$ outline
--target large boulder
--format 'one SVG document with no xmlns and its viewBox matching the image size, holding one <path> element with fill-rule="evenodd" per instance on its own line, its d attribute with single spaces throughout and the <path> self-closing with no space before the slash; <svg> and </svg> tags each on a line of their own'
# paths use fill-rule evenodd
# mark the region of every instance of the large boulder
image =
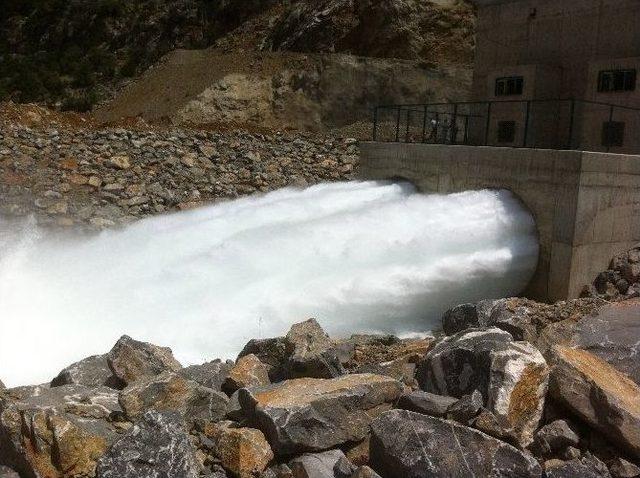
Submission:
<svg viewBox="0 0 640 478">
<path fill-rule="evenodd" d="M 97 460 L 118 437 L 128 424 L 124 422 L 122 410 L 118 402 L 118 391 L 106 387 L 90 388 L 79 385 L 66 385 L 55 388 L 41 387 L 21 387 L 5 391 L 0 397 L 0 462 L 7 464 L 25 476 L 43 476 L 55 478 L 65 476 L 93 476 Z"/>
<path fill-rule="evenodd" d="M 252 387 L 268 385 L 270 382 L 268 371 L 268 367 L 260 361 L 258 357 L 252 354 L 250 354 L 240 358 L 230 371 L 222 387 L 223 391 L 229 395 L 231 395 L 240 388 Z"/>
<path fill-rule="evenodd" d="M 234 365 L 232 361 L 223 362 L 219 359 L 199 365 L 194 365 L 182 368 L 177 372 L 187 379 L 194 381 L 205 387 L 213 389 L 220 392 L 223 384 Z"/>
<path fill-rule="evenodd" d="M 587 456 L 566 461 L 556 460 L 550 460 L 545 463 L 545 478 L 612 478 L 606 465 L 594 456 L 589 455 Z"/>
<path fill-rule="evenodd" d="M 389 377 L 366 374 L 354 374 L 331 379 L 295 379 L 265 387 L 253 389 L 240 389 L 239 399 L 245 415 L 254 421 L 257 427 L 264 432 L 276 455 L 287 455 L 308 451 L 322 451 L 349 442 L 360 441 L 366 436 L 372 419 L 379 414 L 391 408 L 391 404 L 395 402 L 402 392 L 402 385 Z"/>
<path fill-rule="evenodd" d="M 449 408 L 459 400 L 452 397 L 437 395 L 418 390 L 402 395 L 397 404 L 397 408 L 438 417 L 445 417 Z"/>
<path fill-rule="evenodd" d="M 175 412 L 184 418 L 190 420 L 217 421 L 223 419 L 227 411 L 228 399 L 225 394 L 203 386 L 193 381 L 189 380 L 174 372 L 165 372 L 159 375 L 139 380 L 121 391 L 119 399 L 123 409 L 129 419 L 135 420 L 148 411 L 153 410 L 164 412 Z"/>
<path fill-rule="evenodd" d="M 182 368 L 181 364 L 174 358 L 171 349 L 135 340 L 126 335 L 121 337 L 107 355 L 108 364 L 114 375 L 126 386 L 140 379 L 154 376 L 166 371 L 177 371 Z"/>
<path fill-rule="evenodd" d="M 245 356 L 252 354 L 256 356 L 261 362 L 267 366 L 271 382 L 279 382 L 286 378 L 286 374 L 285 367 L 288 357 L 286 339 L 283 337 L 275 337 L 277 338 L 259 339 L 254 339 L 248 342 L 238 356 L 238 360 Z"/>
<path fill-rule="evenodd" d="M 287 373 L 287 378 L 300 378 L 304 377 L 319 378 L 332 378 L 343 374 L 344 370 L 340 361 L 333 343 L 315 319 L 310 319 L 306 321 L 292 326 L 286 337 L 286 344 L 288 356 Z"/>
<path fill-rule="evenodd" d="M 382 415 L 372 423 L 371 454 L 371 467 L 384 478 L 415 478 L 441 476 L 461 477 L 466 476 L 491 477 L 541 477 L 541 469 L 534 458 L 501 441 L 475 430 L 450 421 L 402 410 L 393 410 Z"/>
<path fill-rule="evenodd" d="M 590 313 L 562 321 L 552 325 L 543 331 L 537 344 L 543 352 L 550 351 L 553 345 L 560 344 L 582 349 L 592 353 L 627 375 L 637 383 L 640 383 L 640 361 L 637 354 L 640 349 L 640 299 L 634 299 L 621 302 L 607 304 Z"/>
<path fill-rule="evenodd" d="M 553 348 L 554 364 L 552 369 L 549 390 L 552 397 L 581 418 L 591 426 L 634 455 L 640 458 L 640 387 L 628 377 L 594 355 L 588 352 L 563 346 L 557 346 Z"/>
<path fill-rule="evenodd" d="M 513 430 L 513 435 L 521 446 L 526 446 L 532 441 L 534 432 L 542 415 L 547 387 L 549 370 L 544 358 L 536 348 L 525 342 L 514 342 L 509 333 L 497 328 L 472 329 L 447 337 L 433 347 L 419 367 L 417 378 L 422 388 L 429 392 L 461 398 L 478 390 L 483 396 L 487 409 L 493 413 L 501 423 L 502 428 Z"/>
<path fill-rule="evenodd" d="M 274 456 L 272 451 L 262 432 L 256 429 L 241 427 L 234 427 L 232 422 L 218 422 L 220 423 L 206 426 L 207 434 L 214 442 L 215 454 L 224 468 L 233 476 L 241 478 L 251 478 L 264 471 L 267 466 Z"/>
<path fill-rule="evenodd" d="M 51 382 L 51 386 L 54 387 L 65 385 L 83 385 L 89 387 L 98 387 L 102 385 L 118 389 L 123 388 L 123 383 L 116 377 L 115 377 L 108 364 L 107 355 L 96 355 L 81 360 L 63 369 Z"/>
<path fill-rule="evenodd" d="M 158 478 L 162 477 L 199 478 L 201 467 L 196 456 L 196 450 L 181 423 L 181 418 L 172 414 L 163 414 L 153 411 L 148 411 L 142 418 L 129 432 L 113 445 L 103 457 L 99 460 L 96 472 L 96 478 Z"/>
</svg>

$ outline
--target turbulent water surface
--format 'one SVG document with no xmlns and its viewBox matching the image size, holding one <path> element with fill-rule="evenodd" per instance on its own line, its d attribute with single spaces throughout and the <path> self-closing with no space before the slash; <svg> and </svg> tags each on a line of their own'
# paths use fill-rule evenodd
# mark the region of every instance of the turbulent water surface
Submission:
<svg viewBox="0 0 640 478">
<path fill-rule="evenodd" d="M 0 222 L 0 378 L 11 385 L 48 381 L 67 364 L 86 356 L 107 351 L 121 334 L 173 348 L 176 357 L 185 363 L 197 363 L 219 357 L 232 358 L 248 339 L 283 334 L 293 322 L 316 316 L 328 332 L 337 336 L 356 332 L 423 333 L 437 326 L 441 312 L 453 304 L 484 298 L 517 294 L 526 286 L 537 261 L 538 248 L 533 219 L 510 193 L 503 191 L 477 191 L 444 196 L 416 194 L 408 185 L 371 182 L 322 184 L 304 190 L 286 189 L 258 197 L 251 197 L 190 211 L 147 219 L 126 228 L 89 237 L 49 236 L 28 223 Z"/>
</svg>

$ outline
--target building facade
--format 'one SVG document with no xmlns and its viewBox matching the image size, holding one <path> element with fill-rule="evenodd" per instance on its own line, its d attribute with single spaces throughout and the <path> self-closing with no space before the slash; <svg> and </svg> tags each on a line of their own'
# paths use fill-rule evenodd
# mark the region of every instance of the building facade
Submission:
<svg viewBox="0 0 640 478">
<path fill-rule="evenodd" d="M 478 105 L 476 133 L 484 136 L 490 144 L 507 146 L 530 145 L 537 147 L 580 149 L 626 153 L 640 153 L 640 11 L 640 0 L 474 0 L 478 8 L 475 64 L 472 95 L 475 102 L 492 102 L 489 115 Z M 489 118 L 484 125 L 480 124 L 483 118 Z"/>
</svg>

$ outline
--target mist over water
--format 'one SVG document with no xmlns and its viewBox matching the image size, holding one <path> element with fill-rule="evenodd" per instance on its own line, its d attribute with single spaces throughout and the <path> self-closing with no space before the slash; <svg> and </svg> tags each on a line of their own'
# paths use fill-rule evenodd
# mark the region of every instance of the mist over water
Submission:
<svg viewBox="0 0 640 478">
<path fill-rule="evenodd" d="M 64 367 L 86 356 L 106 352 L 122 334 L 172 348 L 182 364 L 199 363 L 216 358 L 233 358 L 249 339 L 285 334 L 291 324 L 313 316 L 335 337 L 359 332 L 424 333 L 438 327 L 441 313 L 454 304 L 486 298 L 513 295 L 523 290 L 536 267 L 538 248 L 533 219 L 515 198 L 507 191 L 476 191 L 444 196 L 416 194 L 410 186 L 396 183 L 352 182 L 323 184 L 303 190 L 289 189 L 141 221 L 121 230 L 106 231 L 95 236 L 49 235 L 33 226 L 33 220 L 16 224 L 0 220 L 0 377 L 8 386 L 49 381 Z"/>
</svg>

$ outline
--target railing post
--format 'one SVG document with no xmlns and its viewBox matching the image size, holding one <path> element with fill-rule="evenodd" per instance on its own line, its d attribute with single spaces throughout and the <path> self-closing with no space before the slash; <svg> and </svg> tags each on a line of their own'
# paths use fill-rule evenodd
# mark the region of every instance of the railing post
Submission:
<svg viewBox="0 0 640 478">
<path fill-rule="evenodd" d="M 377 105 L 374 109 L 373 129 L 373 131 L 372 138 L 374 142 L 377 140 L 378 117 L 378 107 Z"/>
<path fill-rule="evenodd" d="M 454 107 L 451 125 L 451 136 L 450 143 L 452 144 L 456 144 L 457 138 L 457 118 L 458 104 L 454 102 Z"/>
<path fill-rule="evenodd" d="M 527 148 L 527 139 L 529 127 L 530 111 L 530 109 L 531 101 L 527 101 L 526 104 L 525 126 L 524 131 L 523 147 Z"/>
<path fill-rule="evenodd" d="M 488 147 L 489 138 L 490 126 L 491 122 L 492 102 L 488 102 L 487 105 L 487 117 L 486 121 L 485 140 L 484 145 Z"/>
<path fill-rule="evenodd" d="M 463 144 L 468 144 L 468 134 L 469 120 L 469 116 L 465 116 L 465 123 L 464 127 L 465 129 L 464 131 Z"/>
<path fill-rule="evenodd" d="M 573 136 L 575 116 L 575 100 L 573 97 L 570 101 L 570 120 L 569 127 L 568 144 L 567 149 L 571 150 L 572 148 L 573 150 Z"/>
<path fill-rule="evenodd" d="M 399 136 L 400 120 L 401 110 L 401 106 L 398 106 L 397 109 L 396 129 L 396 133 L 395 142 L 399 142 Z"/>
<path fill-rule="evenodd" d="M 426 133 L 427 121 L 428 109 L 428 105 L 424 105 L 423 119 L 422 134 L 422 143 L 426 143 Z"/>
<path fill-rule="evenodd" d="M 613 103 L 610 107 L 609 122 L 608 129 L 607 148 L 607 152 L 610 152 L 611 144 L 611 136 L 610 131 L 611 123 L 613 120 L 614 106 Z"/>
<path fill-rule="evenodd" d="M 411 109 L 410 106 L 407 110 L 406 124 L 405 141 L 407 143 L 411 141 L 409 141 L 410 127 L 410 121 L 411 113 Z"/>
</svg>

